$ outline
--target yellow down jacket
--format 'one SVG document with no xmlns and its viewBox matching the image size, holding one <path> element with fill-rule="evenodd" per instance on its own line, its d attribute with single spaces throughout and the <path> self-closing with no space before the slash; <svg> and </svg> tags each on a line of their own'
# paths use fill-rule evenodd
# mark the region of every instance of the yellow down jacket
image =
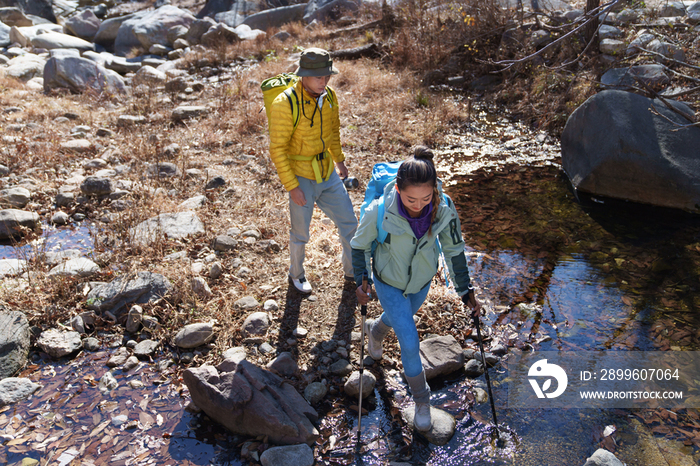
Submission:
<svg viewBox="0 0 700 466">
<path fill-rule="evenodd" d="M 285 93 L 281 93 L 272 103 L 269 123 L 270 145 L 270 155 L 282 183 L 288 192 L 298 186 L 297 176 L 317 180 L 319 172 L 322 179 L 327 179 L 330 171 L 335 169 L 334 162 L 339 163 L 345 161 L 340 142 L 338 104 L 332 104 L 328 94 L 324 96 L 320 104 L 304 90 L 300 79 L 294 88 L 299 99 L 299 122 L 295 131 L 290 103 Z M 314 171 L 312 158 L 316 160 L 317 171 Z"/>
</svg>

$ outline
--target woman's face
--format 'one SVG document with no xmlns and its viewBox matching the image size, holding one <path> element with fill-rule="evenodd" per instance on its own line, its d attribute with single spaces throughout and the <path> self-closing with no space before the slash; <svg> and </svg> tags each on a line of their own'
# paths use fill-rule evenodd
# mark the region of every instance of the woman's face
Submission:
<svg viewBox="0 0 700 466">
<path fill-rule="evenodd" d="M 312 77 L 307 77 L 309 76 L 302 77 L 302 83 L 306 90 L 312 94 L 317 96 L 322 94 L 329 81 L 331 77 L 329 74 L 328 76 Z"/>
<path fill-rule="evenodd" d="M 433 193 L 433 186 L 428 183 L 423 184 L 406 186 L 402 191 L 396 185 L 396 189 L 399 194 L 402 204 L 411 217 L 418 217 L 422 211 L 424 207 L 432 201 Z"/>
</svg>

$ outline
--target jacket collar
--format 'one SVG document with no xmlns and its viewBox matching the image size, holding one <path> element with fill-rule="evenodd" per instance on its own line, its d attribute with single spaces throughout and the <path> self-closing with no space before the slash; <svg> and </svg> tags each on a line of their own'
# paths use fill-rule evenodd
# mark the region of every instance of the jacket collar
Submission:
<svg viewBox="0 0 700 466">
<path fill-rule="evenodd" d="M 400 201 L 398 193 L 395 188 L 395 180 L 387 184 L 384 189 L 385 203 L 385 213 L 389 215 L 390 223 L 407 231 L 412 231 L 407 220 L 400 215 L 398 204 Z M 433 230 L 437 231 L 441 230 L 442 224 L 451 219 L 450 215 L 445 215 L 449 208 L 443 197 L 442 182 L 438 179 L 438 190 L 440 194 L 440 203 L 438 207 L 438 212 L 433 226 Z M 387 229 L 389 233 L 397 234 L 401 231 L 391 231 Z"/>
</svg>

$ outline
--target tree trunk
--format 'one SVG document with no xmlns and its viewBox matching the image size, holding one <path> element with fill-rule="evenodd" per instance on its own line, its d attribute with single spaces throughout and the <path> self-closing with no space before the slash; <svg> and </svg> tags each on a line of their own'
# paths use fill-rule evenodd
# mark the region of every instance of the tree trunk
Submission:
<svg viewBox="0 0 700 466">
<path fill-rule="evenodd" d="M 588 24 L 584 31 L 585 38 L 586 44 L 593 40 L 598 40 L 594 37 L 598 27 L 599 21 L 596 14 L 594 19 Z M 586 7 L 586 13 L 595 9 L 599 7 L 600 3 L 600 0 L 587 0 Z"/>
</svg>

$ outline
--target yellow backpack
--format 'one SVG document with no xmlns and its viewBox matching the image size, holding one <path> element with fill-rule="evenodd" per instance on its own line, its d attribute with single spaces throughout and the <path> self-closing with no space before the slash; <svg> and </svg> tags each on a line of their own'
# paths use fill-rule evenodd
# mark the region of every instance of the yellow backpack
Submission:
<svg viewBox="0 0 700 466">
<path fill-rule="evenodd" d="M 279 94 L 284 92 L 290 105 L 292 114 L 294 131 L 297 127 L 299 122 L 299 98 L 294 88 L 300 78 L 296 75 L 292 73 L 284 73 L 265 79 L 261 84 L 264 102 L 264 108 L 269 122 L 270 118 L 271 104 Z M 328 95 L 328 99 L 331 106 L 337 105 L 337 98 L 334 91 L 327 86 Z"/>
</svg>

